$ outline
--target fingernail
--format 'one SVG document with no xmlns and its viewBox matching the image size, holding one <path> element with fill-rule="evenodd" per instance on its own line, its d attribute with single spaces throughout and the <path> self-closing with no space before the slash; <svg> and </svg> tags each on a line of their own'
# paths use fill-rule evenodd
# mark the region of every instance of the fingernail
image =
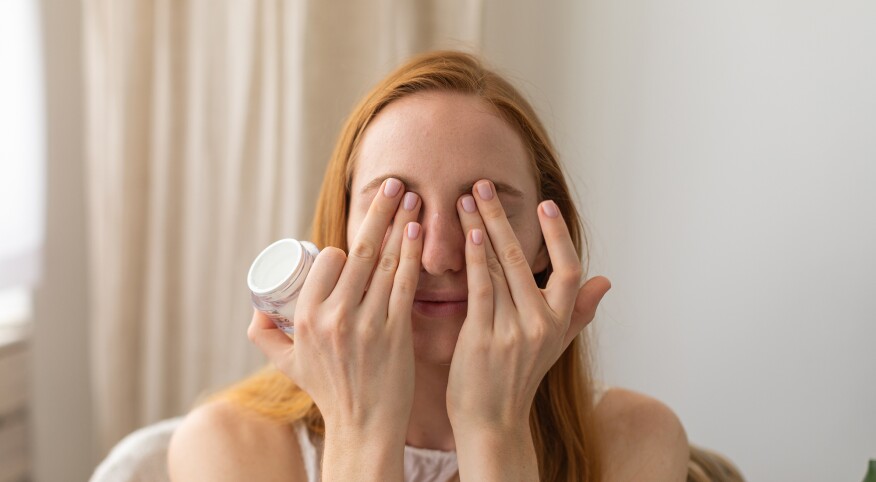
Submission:
<svg viewBox="0 0 876 482">
<path fill-rule="evenodd" d="M 472 213 L 476 211 L 476 205 L 474 200 L 472 196 L 467 195 L 462 198 L 462 203 L 463 207 L 466 212 Z"/>
<path fill-rule="evenodd" d="M 479 229 L 476 228 L 472 230 L 471 237 L 475 245 L 481 245 L 483 241 L 483 232 Z"/>
<path fill-rule="evenodd" d="M 489 182 L 485 181 L 478 184 L 477 186 L 477 190 L 480 197 L 485 200 L 490 200 L 493 196 L 492 189 Z"/>
<path fill-rule="evenodd" d="M 555 203 L 551 199 L 549 201 L 543 204 L 543 210 L 548 217 L 555 218 L 559 215 L 558 209 Z"/>
<path fill-rule="evenodd" d="M 394 197 L 400 191 L 401 187 L 401 182 L 393 178 L 389 178 L 386 182 L 384 189 L 384 192 L 387 197 Z"/>
<path fill-rule="evenodd" d="M 403 205 L 404 209 L 410 211 L 414 209 L 417 203 L 417 196 L 414 192 L 409 192 L 404 195 Z"/>
<path fill-rule="evenodd" d="M 419 224 L 415 223 L 409 223 L 407 227 L 407 234 L 410 240 L 416 240 L 418 236 L 420 231 L 420 227 Z"/>
</svg>

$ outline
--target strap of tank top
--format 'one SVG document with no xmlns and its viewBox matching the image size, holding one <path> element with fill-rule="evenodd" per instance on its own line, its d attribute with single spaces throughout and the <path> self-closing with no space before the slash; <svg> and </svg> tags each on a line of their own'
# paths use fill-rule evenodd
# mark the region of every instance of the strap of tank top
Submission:
<svg viewBox="0 0 876 482">
<path fill-rule="evenodd" d="M 305 469 L 307 476 L 308 482 L 319 482 L 320 476 L 320 469 L 318 465 L 320 457 L 314 444 L 310 437 L 309 432 L 305 424 L 301 419 L 293 423 L 297 437 Z"/>
</svg>

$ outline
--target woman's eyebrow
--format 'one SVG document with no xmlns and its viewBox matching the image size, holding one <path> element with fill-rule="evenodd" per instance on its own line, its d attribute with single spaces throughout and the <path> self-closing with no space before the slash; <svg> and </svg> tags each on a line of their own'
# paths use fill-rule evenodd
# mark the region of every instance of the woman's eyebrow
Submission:
<svg viewBox="0 0 876 482">
<path fill-rule="evenodd" d="M 406 190 L 418 191 L 419 184 L 399 175 L 390 173 L 375 178 L 366 184 L 359 193 L 365 195 L 372 191 L 381 185 L 386 178 L 392 177 L 397 179 L 404 183 Z M 506 183 L 491 180 L 495 186 L 498 193 L 502 193 L 522 199 L 525 197 L 522 191 Z M 458 191 L 458 195 L 472 192 L 473 182 L 459 185 Z"/>
</svg>

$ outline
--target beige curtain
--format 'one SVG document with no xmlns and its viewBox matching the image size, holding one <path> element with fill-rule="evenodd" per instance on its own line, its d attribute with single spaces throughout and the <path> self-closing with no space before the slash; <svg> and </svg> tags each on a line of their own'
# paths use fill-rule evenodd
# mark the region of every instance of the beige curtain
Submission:
<svg viewBox="0 0 876 482">
<path fill-rule="evenodd" d="M 477 51 L 480 45 L 482 0 L 255 1 L 245 0 L 84 0 L 84 26 L 87 121 L 87 176 L 92 309 L 91 334 L 93 397 L 98 449 L 104 453 L 130 430 L 186 411 L 199 394 L 245 376 L 265 361 L 244 336 L 251 312 L 244 278 L 250 262 L 262 247 L 278 237 L 305 237 L 324 167 L 344 116 L 373 83 L 410 54 L 436 47 Z"/>
</svg>

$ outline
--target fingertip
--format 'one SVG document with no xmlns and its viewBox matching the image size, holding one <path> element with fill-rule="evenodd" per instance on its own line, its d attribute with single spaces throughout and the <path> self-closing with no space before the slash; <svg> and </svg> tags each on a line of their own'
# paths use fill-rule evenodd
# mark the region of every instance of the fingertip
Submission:
<svg viewBox="0 0 876 482">
<path fill-rule="evenodd" d="M 603 278 L 604 282 L 604 286 L 600 296 L 599 298 L 599 302 L 601 302 L 609 291 L 610 291 L 611 287 L 611 283 L 610 282 L 607 278 Z"/>
<path fill-rule="evenodd" d="M 478 228 L 473 228 L 470 232 L 470 238 L 473 244 L 480 247 L 483 243 L 483 231 Z"/>
<path fill-rule="evenodd" d="M 272 358 L 289 347 L 292 343 L 291 339 L 281 330 L 272 321 L 265 313 L 258 311 L 253 321 L 247 329 L 247 336 L 250 342 L 257 346 L 267 357 Z"/>
<path fill-rule="evenodd" d="M 558 207 L 553 200 L 547 200 L 542 202 L 540 206 L 542 211 L 547 217 L 552 218 L 558 218 L 560 214 Z"/>
<path fill-rule="evenodd" d="M 409 262 L 413 262 L 418 265 L 421 261 L 423 246 L 423 231 L 422 226 L 417 222 L 409 222 L 404 225 L 403 238 L 401 249 L 401 263 L 399 267 L 400 272 L 407 272 L 408 268 L 407 266 Z"/>
<path fill-rule="evenodd" d="M 383 192 L 385 196 L 389 198 L 393 198 L 400 192 L 401 192 L 404 186 L 402 182 L 394 178 L 387 178 L 384 182 L 383 188 Z"/>
<path fill-rule="evenodd" d="M 407 191 L 404 196 L 401 205 L 404 209 L 408 211 L 412 211 L 418 207 L 419 201 L 419 196 L 415 193 L 411 191 Z"/>
<path fill-rule="evenodd" d="M 416 222 L 409 222 L 406 226 L 406 232 L 408 239 L 412 240 L 416 240 L 420 237 L 421 226 Z"/>
<path fill-rule="evenodd" d="M 574 304 L 574 311 L 581 314 L 585 314 L 589 316 L 594 316 L 599 305 L 610 287 L 610 281 L 606 278 L 601 276 L 597 276 L 590 279 L 579 288 Z"/>
<path fill-rule="evenodd" d="M 457 204 L 457 208 L 460 213 L 467 213 L 465 214 L 475 213 L 477 210 L 477 205 L 474 199 L 471 194 L 463 194 L 459 199 Z"/>
<path fill-rule="evenodd" d="M 610 290 L 612 286 L 610 280 L 603 276 L 596 276 L 587 280 L 585 284 L 589 284 L 593 290 L 598 291 L 602 291 L 604 295 L 604 293 Z"/>
</svg>

